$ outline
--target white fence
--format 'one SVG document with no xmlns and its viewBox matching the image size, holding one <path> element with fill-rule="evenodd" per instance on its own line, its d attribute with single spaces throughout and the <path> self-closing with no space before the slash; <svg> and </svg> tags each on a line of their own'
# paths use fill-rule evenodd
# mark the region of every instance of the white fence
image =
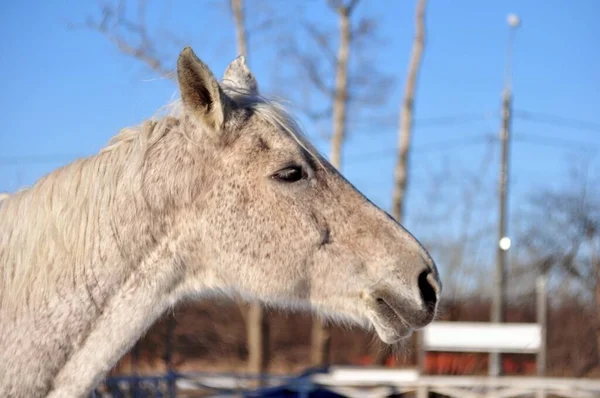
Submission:
<svg viewBox="0 0 600 398">
<path fill-rule="evenodd" d="M 428 392 L 436 393 L 456 398 L 499 398 L 551 396 L 569 398 L 600 398 L 600 380 L 564 378 L 510 377 L 438 376 L 423 376 L 416 370 L 399 370 L 368 368 L 349 368 L 339 367 L 326 374 L 319 374 L 312 376 L 311 380 L 316 384 L 324 386 L 328 389 L 346 397 L 384 398 L 393 394 L 415 392 L 419 398 L 427 396 Z"/>
<path fill-rule="evenodd" d="M 528 323 L 508 323 L 500 324 L 477 322 L 434 322 L 422 331 L 423 335 L 422 342 L 425 349 L 431 351 L 476 352 L 528 353 L 538 353 L 542 346 L 542 329 L 540 325 Z"/>
</svg>

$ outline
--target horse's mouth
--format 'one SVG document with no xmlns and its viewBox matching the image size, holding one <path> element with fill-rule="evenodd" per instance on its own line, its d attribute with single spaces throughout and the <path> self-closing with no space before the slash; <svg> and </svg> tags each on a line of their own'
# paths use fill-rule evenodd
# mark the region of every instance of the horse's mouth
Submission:
<svg viewBox="0 0 600 398">
<path fill-rule="evenodd" d="M 384 298 L 378 298 L 373 301 L 369 307 L 371 309 L 369 318 L 379 337 L 385 344 L 394 344 L 410 336 L 414 329 Z"/>
</svg>

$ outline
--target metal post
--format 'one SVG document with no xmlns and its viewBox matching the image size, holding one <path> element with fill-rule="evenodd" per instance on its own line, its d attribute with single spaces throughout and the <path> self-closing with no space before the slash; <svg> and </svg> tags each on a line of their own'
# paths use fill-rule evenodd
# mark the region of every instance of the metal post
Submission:
<svg viewBox="0 0 600 398">
<path fill-rule="evenodd" d="M 422 383 L 423 377 L 426 371 L 425 364 L 427 351 L 424 342 L 424 332 L 421 330 L 416 332 L 416 341 L 417 359 L 418 375 L 420 383 Z M 416 394 L 416 398 L 428 398 L 428 390 L 427 385 L 419 384 L 417 388 Z"/>
<path fill-rule="evenodd" d="M 508 194 L 509 160 L 510 133 L 512 117 L 512 89 L 511 85 L 512 71 L 511 67 L 512 61 L 512 45 L 514 38 L 515 28 L 519 26 L 520 21 L 516 16 L 511 14 L 508 18 L 510 28 L 506 59 L 504 88 L 502 98 L 502 126 L 500 134 L 501 144 L 501 160 L 499 182 L 499 205 L 498 238 L 496 265 L 496 285 L 494 291 L 491 315 L 491 321 L 497 323 L 505 322 L 506 283 L 507 263 L 507 251 L 510 246 L 507 234 L 507 200 Z M 490 356 L 489 371 L 490 376 L 498 376 L 502 374 L 502 357 L 500 352 L 492 352 Z"/>
<path fill-rule="evenodd" d="M 424 342 L 424 332 L 421 330 L 416 332 L 416 337 L 417 335 L 416 341 L 417 361 L 417 365 L 419 372 L 419 376 L 422 376 L 425 372 L 425 364 L 427 351 Z"/>
<path fill-rule="evenodd" d="M 540 326 L 541 330 L 541 336 L 540 349 L 537 355 L 536 361 L 537 373 L 538 377 L 544 377 L 546 372 L 547 354 L 547 275 L 543 272 L 538 278 L 536 282 L 537 297 L 536 304 L 536 314 L 537 322 Z M 539 389 L 537 392 L 537 398 L 546 398 L 546 393 L 544 389 Z"/>
<path fill-rule="evenodd" d="M 537 375 L 541 377 L 545 377 L 547 358 L 547 274 L 543 274 L 538 277 L 537 284 L 537 321 L 541 328 L 541 341 L 540 350 L 537 357 Z"/>
<path fill-rule="evenodd" d="M 167 396 L 170 398 L 176 397 L 176 386 L 175 373 L 173 369 L 172 363 L 173 339 L 174 332 L 176 327 L 174 314 L 171 314 L 167 320 L 166 328 L 165 345 L 165 354 L 164 359 L 166 370 L 167 376 Z"/>
<path fill-rule="evenodd" d="M 135 398 L 139 397 L 140 390 L 138 368 L 138 362 L 140 354 L 140 350 L 141 340 L 138 340 L 135 344 L 132 351 L 131 358 L 131 377 L 132 377 L 131 381 L 130 386 L 133 391 L 133 397 Z"/>
</svg>

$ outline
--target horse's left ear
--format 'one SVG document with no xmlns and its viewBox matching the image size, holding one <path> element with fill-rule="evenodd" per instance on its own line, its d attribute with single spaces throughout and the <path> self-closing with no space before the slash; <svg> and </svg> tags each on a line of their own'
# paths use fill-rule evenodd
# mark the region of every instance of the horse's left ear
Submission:
<svg viewBox="0 0 600 398">
<path fill-rule="evenodd" d="M 195 54 L 190 47 L 186 47 L 182 51 L 179 56 L 177 64 L 177 75 L 183 104 L 186 109 L 190 111 L 208 127 L 217 132 L 221 130 L 226 116 L 227 108 L 227 98 L 220 87 L 218 82 L 211 71 Z"/>
<path fill-rule="evenodd" d="M 225 72 L 222 85 L 241 90 L 247 94 L 254 95 L 258 95 L 258 85 L 256 80 L 246 63 L 246 59 L 243 55 L 240 56 L 230 63 Z"/>
</svg>

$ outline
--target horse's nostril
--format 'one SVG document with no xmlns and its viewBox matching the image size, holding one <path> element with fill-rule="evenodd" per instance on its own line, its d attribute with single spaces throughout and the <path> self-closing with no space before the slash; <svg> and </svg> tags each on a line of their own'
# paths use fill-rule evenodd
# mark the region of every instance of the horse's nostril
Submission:
<svg viewBox="0 0 600 398">
<path fill-rule="evenodd" d="M 418 285 L 421 297 L 426 307 L 433 310 L 437 302 L 437 293 L 435 288 L 431 284 L 428 277 L 431 273 L 428 269 L 419 274 L 418 281 Z"/>
</svg>

